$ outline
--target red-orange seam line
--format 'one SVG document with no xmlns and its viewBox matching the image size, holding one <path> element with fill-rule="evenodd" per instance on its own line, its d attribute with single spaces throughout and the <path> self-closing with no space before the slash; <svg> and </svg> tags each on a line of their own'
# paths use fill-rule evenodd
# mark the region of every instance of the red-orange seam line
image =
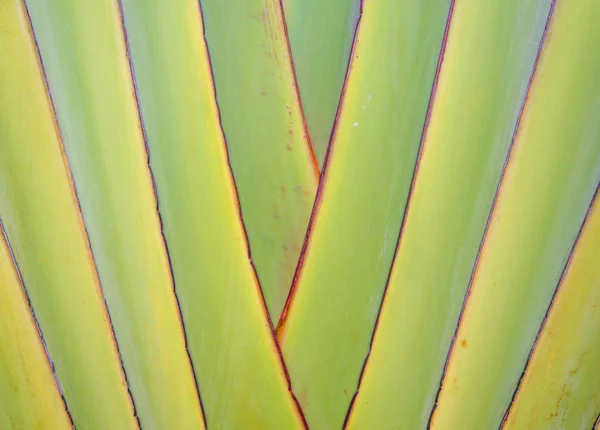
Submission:
<svg viewBox="0 0 600 430">
<path fill-rule="evenodd" d="M 445 52 L 450 27 L 454 9 L 454 0 L 451 0 L 442 40 L 436 69 L 429 99 L 428 107 L 422 132 L 410 187 L 400 228 L 394 253 L 388 274 L 376 320 L 372 333 L 368 351 L 367 351 L 359 377 L 356 390 L 349 405 L 344 421 L 343 428 L 347 427 L 357 397 L 361 386 L 372 349 L 388 291 L 391 278 L 397 254 L 401 245 L 401 240 L 409 211 L 419 170 L 420 163 L 425 143 L 434 103 L 440 74 Z"/>
<path fill-rule="evenodd" d="M 312 234 L 314 223 L 320 209 L 322 197 L 327 179 L 327 173 L 337 131 L 337 124 L 343 108 L 347 88 L 351 73 L 353 63 L 355 56 L 355 51 L 363 13 L 363 6 L 364 0 L 361 0 L 359 15 L 354 32 L 352 47 L 348 60 L 348 65 L 339 101 L 338 106 L 327 149 L 316 195 L 303 244 L 292 282 L 287 298 L 276 328 L 277 338 L 281 341 L 289 313 L 295 298 L 305 259 L 312 238 Z"/>
<path fill-rule="evenodd" d="M 164 224 L 160 210 L 160 205 L 157 188 L 151 163 L 150 150 L 147 140 L 146 129 L 142 115 L 136 77 L 130 49 L 128 33 L 126 27 L 123 8 L 121 0 L 116 0 L 120 20 L 124 46 L 130 71 L 130 75 L 138 121 L 138 126 L 142 136 L 145 153 L 148 172 L 156 205 L 156 212 L 160 228 L 160 232 L 164 247 L 164 251 L 167 259 L 172 289 L 177 309 L 177 313 L 183 337 L 186 354 L 194 382 L 194 385 L 205 429 L 207 425 L 203 401 L 200 391 L 197 376 L 188 343 L 188 338 L 181 307 L 181 302 L 178 295 L 172 261 L 168 244 L 164 231 Z"/>
<path fill-rule="evenodd" d="M 564 280 L 572 263 L 573 258 L 579 245 L 582 235 L 586 227 L 586 223 L 591 213 L 594 209 L 595 202 L 598 196 L 600 188 L 600 182 L 597 186 L 589 206 L 586 212 L 579 230 L 574 241 L 556 287 L 554 291 L 547 309 L 535 339 L 529 351 L 527 359 L 520 376 L 515 391 L 514 391 L 507 409 L 503 417 L 500 429 L 503 429 L 522 386 L 522 383 L 543 332 L 550 314 L 553 310 L 556 304 L 555 300 L 564 284 Z"/>
<path fill-rule="evenodd" d="M 98 294 L 101 299 L 101 305 L 103 305 L 105 314 L 110 327 L 111 338 L 114 345 L 114 350 L 119 360 L 121 373 L 127 390 L 130 403 L 138 429 L 142 428 L 141 427 L 136 407 L 131 391 L 130 386 L 113 325 L 112 319 L 104 294 L 93 251 L 91 245 L 80 202 L 76 186 L 72 174 L 69 160 L 65 148 L 62 134 L 54 106 L 54 102 L 44 65 L 39 46 L 26 0 L 22 0 L 22 2 L 26 15 L 30 32 L 35 45 L 38 63 L 44 84 L 51 114 L 59 143 L 59 149 L 63 162 L 68 183 L 69 183 L 75 205 L 77 206 L 78 219 L 89 254 L 92 270 L 98 290 Z"/>
<path fill-rule="evenodd" d="M 297 100 L 299 105 L 300 113 L 306 138 L 307 147 L 317 181 L 320 179 L 320 171 L 309 130 L 305 114 L 297 77 L 295 65 L 293 57 L 285 13 L 283 4 L 283 0 L 279 0 L 279 4 L 281 16 L 288 54 L 290 66 L 292 74 L 293 82 Z"/>
<path fill-rule="evenodd" d="M 233 188 L 238 217 L 244 238 L 244 242 L 253 277 L 255 281 L 255 287 L 258 293 L 263 313 L 270 327 L 271 337 L 272 344 L 277 354 L 281 369 L 287 382 L 287 387 L 296 408 L 297 413 L 302 422 L 305 429 L 309 428 L 304 414 L 300 404 L 292 390 L 291 381 L 279 344 L 276 337 L 274 327 L 268 311 L 265 298 L 252 257 L 247 230 L 244 223 L 242 210 L 240 202 L 238 189 L 230 158 L 229 150 L 222 122 L 220 107 L 218 102 L 214 71 L 207 41 L 201 0 L 197 0 L 199 10 L 199 14 L 203 32 L 203 39 L 211 76 L 211 83 L 220 129 L 231 181 Z"/>
<path fill-rule="evenodd" d="M 13 268 L 21 286 L 21 291 L 29 309 L 31 318 L 36 328 L 38 336 L 38 340 L 44 351 L 46 362 L 53 376 L 54 385 L 61 398 L 62 403 L 67 416 L 73 429 L 75 428 L 73 420 L 67 404 L 61 384 L 57 374 L 56 375 L 55 367 L 46 343 L 38 320 L 35 313 L 20 270 L 9 240 L 1 220 L 0 221 L 0 240 L 3 239 L 10 256 L 13 264 Z"/>
<path fill-rule="evenodd" d="M 483 236 L 482 237 L 467 289 L 453 336 L 446 358 L 439 385 L 431 412 L 428 420 L 427 429 L 431 427 L 441 392 L 456 342 L 457 335 L 465 312 L 473 284 L 486 241 L 486 240 L 500 194 L 504 178 L 511 160 L 520 127 L 521 120 L 525 111 L 533 81 L 535 77 L 540 56 L 543 48 L 551 18 L 553 14 L 555 0 L 552 0 L 544 31 L 541 37 L 524 98 L 519 113 L 507 155 L 498 183 L 493 201 L 491 206 Z"/>
</svg>

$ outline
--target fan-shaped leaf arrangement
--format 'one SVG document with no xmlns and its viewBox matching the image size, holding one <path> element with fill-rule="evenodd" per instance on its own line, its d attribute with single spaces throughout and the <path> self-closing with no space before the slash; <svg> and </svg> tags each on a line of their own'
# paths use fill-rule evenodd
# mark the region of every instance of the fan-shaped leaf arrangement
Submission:
<svg viewBox="0 0 600 430">
<path fill-rule="evenodd" d="M 600 2 L 593 0 L 177 0 L 0 0 L 0 429 L 440 429 L 592 429 L 600 425 L 600 57 Z"/>
</svg>

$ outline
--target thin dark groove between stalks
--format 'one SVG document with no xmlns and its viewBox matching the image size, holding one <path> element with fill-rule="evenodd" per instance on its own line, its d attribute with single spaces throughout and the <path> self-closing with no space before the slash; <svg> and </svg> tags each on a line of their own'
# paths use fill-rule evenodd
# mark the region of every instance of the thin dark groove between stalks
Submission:
<svg viewBox="0 0 600 430">
<path fill-rule="evenodd" d="M 309 156 L 318 181 L 320 178 L 320 170 L 315 153 L 307 123 L 302 100 L 299 87 L 293 55 L 290 42 L 286 18 L 282 0 L 278 0 L 286 43 L 290 65 L 291 68 L 295 91 L 300 110 L 304 130 L 306 138 L 306 143 L 308 147 Z"/>
<path fill-rule="evenodd" d="M 492 203 L 484 231 L 473 267 L 457 323 L 446 358 L 439 385 L 431 412 L 428 420 L 427 429 L 431 427 L 433 418 L 438 405 L 439 398 L 456 342 L 456 338 L 460 327 L 471 291 L 472 286 L 486 239 L 490 227 L 505 175 L 513 153 L 513 151 L 520 127 L 521 122 L 527 103 L 532 85 L 536 74 L 539 61 L 553 13 L 556 0 L 551 0 L 550 10 L 538 48 L 528 83 L 523 101 L 520 108 L 509 148 Z"/>
<path fill-rule="evenodd" d="M 83 236 L 86 243 L 92 265 L 92 269 L 96 279 L 99 292 L 107 319 L 109 323 L 111 331 L 111 335 L 120 365 L 121 370 L 125 384 L 127 388 L 128 395 L 138 429 L 141 429 L 141 426 L 125 369 L 119 346 L 115 333 L 112 317 L 108 308 L 91 244 L 75 182 L 73 177 L 71 168 L 66 149 L 64 145 L 63 137 L 59 122 L 56 114 L 54 101 L 46 73 L 41 53 L 27 4 L 27 0 L 22 0 L 22 4 L 26 15 L 29 30 L 36 49 L 38 64 L 46 92 L 50 112 L 52 117 L 59 142 L 59 149 L 64 162 L 65 171 L 79 215 L 79 223 L 83 231 Z"/>
<path fill-rule="evenodd" d="M 172 286 L 180 325 L 184 339 L 184 343 L 187 357 L 192 373 L 197 397 L 202 414 L 203 422 L 206 429 L 207 426 L 206 419 L 202 397 L 200 391 L 196 373 L 188 345 L 188 338 L 181 308 L 181 303 L 177 291 L 171 257 L 167 240 L 164 231 L 164 225 L 160 209 L 159 199 L 151 163 L 150 151 L 148 146 L 145 126 L 141 111 L 136 77 L 130 50 L 128 33 L 126 28 L 123 9 L 121 0 L 116 0 L 122 29 L 123 40 L 125 48 L 131 76 L 131 80 L 139 123 L 139 127 L 142 135 L 144 147 L 146 155 L 146 162 L 156 204 L 155 208 L 160 227 L 160 232 L 164 246 L 164 250 L 167 258 Z"/>
<path fill-rule="evenodd" d="M 333 123 L 328 145 L 318 186 L 316 195 L 301 251 L 292 282 L 285 304 L 278 322 L 276 330 L 277 335 L 283 333 L 284 327 L 296 294 L 297 286 L 301 272 L 303 268 L 305 257 L 308 251 L 309 244 L 312 238 L 312 232 L 315 220 L 319 211 L 326 179 L 326 174 L 333 144 L 337 131 L 337 125 L 343 106 L 348 82 L 354 59 L 358 33 L 363 13 L 364 0 L 360 0 L 359 14 L 354 32 L 352 46 L 348 60 L 348 64 L 344 81 L 340 95 L 336 115 Z"/>
<path fill-rule="evenodd" d="M 564 279 L 571 265 L 574 254 L 577 249 L 583 232 L 586 227 L 586 223 L 593 208 L 600 189 L 600 182 L 597 186 L 589 206 L 586 212 L 578 232 L 573 243 L 553 294 L 535 339 L 531 347 L 525 364 L 521 373 L 515 390 L 512 396 L 507 409 L 504 415 L 499 429 L 504 428 L 517 396 L 521 388 L 522 382 L 531 360 L 547 322 L 549 316 L 555 305 L 555 300 L 563 284 Z"/>
<path fill-rule="evenodd" d="M 409 190 L 393 257 L 391 263 L 374 327 L 372 333 L 368 351 L 365 357 L 358 381 L 356 390 L 351 401 L 344 420 L 343 429 L 347 427 L 358 394 L 361 386 L 371 352 L 389 288 L 390 281 L 398 251 L 400 247 L 404 229 L 412 198 L 419 170 L 420 163 L 425 144 L 426 138 L 436 94 L 440 74 L 443 63 L 448 36 L 453 14 L 455 0 L 451 0 L 450 3 L 443 38 L 441 43 L 439 56 L 430 94 L 428 105 L 414 170 Z"/>
<path fill-rule="evenodd" d="M 600 412 L 599 412 L 596 419 L 594 424 L 593 425 L 591 430 L 600 430 Z"/>
<path fill-rule="evenodd" d="M 208 61 L 211 78 L 211 85 L 222 137 L 222 141 L 224 149 L 232 186 L 235 194 L 235 205 L 237 209 L 237 214 L 244 237 L 244 245 L 246 249 L 248 260 L 251 266 L 257 292 L 258 292 L 263 313 L 269 325 L 271 334 L 271 339 L 275 348 L 280 364 L 283 373 L 287 382 L 287 387 L 295 405 L 296 409 L 305 429 L 309 428 L 304 413 L 298 400 L 292 389 L 290 376 L 279 344 L 276 337 L 274 326 L 269 314 L 264 295 L 252 257 L 247 230 L 244 222 L 243 213 L 240 202 L 239 193 L 233 169 L 231 163 L 227 140 L 223 126 L 220 107 L 218 102 L 217 93 L 215 82 L 214 70 L 207 41 L 201 0 L 196 0 L 198 5 L 206 56 Z"/>
<path fill-rule="evenodd" d="M 72 428 L 75 429 L 74 422 L 68 407 L 60 381 L 55 371 L 55 367 L 44 338 L 40 325 L 36 316 L 22 276 L 15 256 L 6 232 L 4 229 L 1 219 L 0 222 L 0 233 L 3 237 L 10 255 L 12 262 L 20 284 L 23 295 L 25 298 L 32 318 L 35 324 L 40 343 L 43 347 L 47 363 L 52 373 L 55 385 L 60 395 L 63 406 L 68 417 Z"/>
</svg>

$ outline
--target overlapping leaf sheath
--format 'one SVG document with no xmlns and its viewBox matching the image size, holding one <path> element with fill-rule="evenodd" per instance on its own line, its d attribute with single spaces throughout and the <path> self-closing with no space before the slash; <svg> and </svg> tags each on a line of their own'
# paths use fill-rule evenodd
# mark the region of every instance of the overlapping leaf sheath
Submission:
<svg viewBox="0 0 600 430">
<path fill-rule="evenodd" d="M 414 169 L 450 5 L 450 1 L 405 1 L 365 2 L 338 119 L 314 213 L 312 227 L 289 306 L 278 333 L 295 392 L 303 408 L 311 428 L 339 428 L 343 423 L 348 406 L 356 388 L 361 368 L 369 347 L 371 336 L 393 255 Z"/>
<path fill-rule="evenodd" d="M 593 429 L 600 407 L 600 199 L 597 195 L 582 231 L 550 309 L 544 326 L 538 338 L 529 363 L 503 428 L 508 429 Z"/>
<path fill-rule="evenodd" d="M 529 354 L 600 178 L 600 58 L 593 54 L 600 39 L 600 4 L 592 0 L 557 1 L 548 29 L 548 33 L 531 86 L 514 144 L 475 271 L 474 276 L 431 423 L 431 429 L 476 429 L 497 427 L 500 423 L 523 371 Z"/>
<path fill-rule="evenodd" d="M 217 98 L 234 176 L 238 187 L 240 203 L 253 258 L 272 320 L 277 321 L 285 302 L 300 253 L 316 191 L 318 170 L 314 161 L 298 98 L 287 40 L 280 0 L 200 0 L 204 15 L 206 39 L 213 67 Z"/>
<path fill-rule="evenodd" d="M 209 60 L 203 37 L 203 26 L 198 3 L 194 0 L 168 1 L 122 0 L 125 26 L 148 149 L 150 166 L 154 175 L 164 234 L 168 245 L 178 295 L 185 323 L 188 345 L 200 388 L 208 427 L 228 429 L 246 428 L 267 429 L 287 429 L 302 428 L 302 423 L 288 386 L 249 256 L 247 240 L 241 223 L 236 193 L 229 166 L 216 103 Z M 270 164 L 275 162 L 265 154 Z"/>
<path fill-rule="evenodd" d="M 188 355 L 163 238 L 135 99 L 118 4 L 114 1 L 91 0 L 83 2 L 76 0 L 57 0 L 50 3 L 39 0 L 26 0 L 36 35 L 66 154 L 71 170 L 103 291 L 112 320 L 125 371 L 141 425 L 150 428 L 199 428 L 203 426 L 201 407 Z"/>
<path fill-rule="evenodd" d="M 310 133 L 311 140 L 319 167 L 323 165 L 340 97 L 361 5 L 361 0 L 283 0 L 285 15 L 294 65 L 306 120 Z"/>
<path fill-rule="evenodd" d="M 454 7 L 436 93 L 432 102 L 431 118 L 424 137 L 423 150 L 381 313 L 365 372 L 348 421 L 350 428 L 426 428 L 440 383 L 445 361 L 454 333 L 497 188 L 524 100 L 550 9 L 550 0 L 500 0 L 488 2 L 461 0 Z"/>
<path fill-rule="evenodd" d="M 75 196 L 43 80 L 25 9 L 19 0 L 1 0 L 0 17 L 0 107 L 0 217 L 20 271 L 24 288 L 29 298 L 75 425 L 81 428 L 116 429 L 136 429 L 137 425 L 125 382 Z M 47 395 L 48 370 L 34 381 L 35 372 L 24 376 L 36 385 L 31 400 Z M 66 425 L 64 416 L 54 416 L 53 420 L 48 415 L 43 427 L 59 428 Z M 39 342 L 24 359 L 34 364 L 40 348 Z M 27 336 L 35 336 L 30 325 L 29 334 L 24 332 L 19 340 L 21 348 L 27 348 Z M 55 391 L 48 400 L 47 406 L 51 411 L 57 403 Z M 6 402 L 20 401 L 12 395 L 9 400 L 2 400 L 1 409 L 11 408 Z M 27 409 L 28 419 L 35 421 L 36 413 Z M 17 422 L 7 427 L 22 428 Z M 16 313 L 21 305 L 9 308 Z M 2 285 L 5 293 L 12 285 Z M 19 372 L 16 364 L 9 372 Z M 1 321 L 7 322 L 4 312 Z M 3 300 L 1 306 L 10 305 Z M 2 336 L 8 335 L 4 327 Z"/>
<path fill-rule="evenodd" d="M 72 426 L 49 361 L 32 314 L 15 265 L 3 232 L 0 231 L 0 409 L 0 427 L 4 429 L 23 429 L 48 427 L 55 429 L 67 429 Z M 8 29 L 0 20 L 0 33 Z"/>
</svg>

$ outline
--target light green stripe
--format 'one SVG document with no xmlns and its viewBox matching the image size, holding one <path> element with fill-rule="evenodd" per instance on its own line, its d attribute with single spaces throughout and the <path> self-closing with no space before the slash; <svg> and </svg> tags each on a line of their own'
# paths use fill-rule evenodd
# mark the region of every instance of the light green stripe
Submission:
<svg viewBox="0 0 600 430">
<path fill-rule="evenodd" d="M 1 0 L 0 27 L 0 104 L 3 108 L 0 115 L 0 216 L 21 272 L 24 285 L 39 323 L 75 425 L 79 428 L 104 429 L 133 429 L 137 428 L 122 372 L 81 219 L 44 85 L 26 13 L 19 0 Z M 55 428 L 51 420 L 43 424 Z"/>
<path fill-rule="evenodd" d="M 280 332 L 282 348 L 291 376 L 293 389 L 305 411 L 309 425 L 315 429 L 340 428 L 357 385 L 359 374 L 365 358 L 394 251 L 416 160 L 449 7 L 448 0 L 415 0 L 365 2 L 346 93 L 324 178 L 324 186 L 302 271 L 287 319 Z"/>
<path fill-rule="evenodd" d="M 550 0 L 498 0 L 487 2 L 475 0 L 456 0 L 430 121 L 406 222 L 392 272 L 378 328 L 361 387 L 355 403 L 349 427 L 358 429 L 425 428 L 438 390 L 447 353 L 452 339 L 503 167 L 509 149 L 550 8 Z"/>
<path fill-rule="evenodd" d="M 537 342 L 506 421 L 505 429 L 575 429 L 588 430 L 593 429 L 600 407 L 600 322 L 600 203 L 597 192 L 594 204 L 589 213 L 566 272 L 555 297 L 544 327 Z"/>
<path fill-rule="evenodd" d="M 167 1 L 123 0 L 123 7 L 150 156 L 150 164 L 155 175 L 159 204 L 174 271 L 176 286 L 185 322 L 189 346 L 201 392 L 208 429 L 292 429 L 301 427 L 275 348 L 267 318 L 249 259 L 219 120 L 197 0 Z"/>
<path fill-rule="evenodd" d="M 204 17 L 207 43 L 212 63 L 220 112 L 253 259 L 255 264 L 272 320 L 276 323 L 286 300 L 305 234 L 316 191 L 318 171 L 312 161 L 294 80 L 279 0 L 201 0 Z"/>
<path fill-rule="evenodd" d="M 594 0 L 557 1 L 515 144 L 479 261 L 472 287 L 432 424 L 432 429 L 476 429 L 497 427 L 500 423 L 525 365 L 526 360 L 600 178 L 600 56 L 592 55 L 600 38 L 600 4 Z"/>
<path fill-rule="evenodd" d="M 46 354 L 13 259 L 0 224 L 0 428 L 17 430 L 38 428 L 69 429 L 71 425 L 56 382 L 53 373 L 49 359 Z M 13 24 L 0 21 L 0 28 L 7 24 Z M 14 18 L 13 13 L 5 14 Z"/>
<path fill-rule="evenodd" d="M 322 167 L 329 141 L 347 69 L 356 26 L 360 11 L 361 0 L 284 0 L 283 3 L 296 74 L 305 115 L 318 164 Z"/>
<path fill-rule="evenodd" d="M 164 243 L 162 238 L 133 89 L 117 1 L 92 0 L 84 2 L 76 0 L 56 0 L 51 4 L 38 0 L 27 0 L 62 134 L 101 283 L 112 319 L 124 366 L 140 422 L 145 429 L 202 427 L 202 418 L 199 400 L 190 363 L 187 354 Z"/>
</svg>

